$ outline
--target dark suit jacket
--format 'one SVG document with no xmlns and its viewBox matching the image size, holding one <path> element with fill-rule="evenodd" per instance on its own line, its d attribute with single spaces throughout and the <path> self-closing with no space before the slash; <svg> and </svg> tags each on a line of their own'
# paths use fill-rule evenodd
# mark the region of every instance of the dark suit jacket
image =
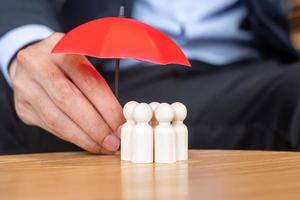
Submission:
<svg viewBox="0 0 300 200">
<path fill-rule="evenodd" d="M 36 24 L 43 24 L 57 31 L 61 31 L 65 32 L 78 25 L 89 20 L 101 17 L 110 16 L 118 16 L 119 8 L 123 1 L 123 0 L 50 0 L 1 0 L 0 13 L 0 36 L 14 28 L 22 25 L 35 23 Z M 299 54 L 294 48 L 290 40 L 288 24 L 286 18 L 286 14 L 283 8 L 283 2 L 286 0 L 243 0 L 249 11 L 249 15 L 241 25 L 241 29 L 249 29 L 254 32 L 256 42 L 258 47 L 266 57 L 275 57 L 287 62 L 299 60 Z M 134 1 L 135 0 L 126 0 L 126 16 L 130 17 Z"/>
</svg>

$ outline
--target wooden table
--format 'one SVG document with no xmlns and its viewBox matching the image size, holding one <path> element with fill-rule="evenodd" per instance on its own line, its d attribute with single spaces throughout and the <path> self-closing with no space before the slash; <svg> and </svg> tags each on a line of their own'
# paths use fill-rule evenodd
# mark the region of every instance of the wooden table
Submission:
<svg viewBox="0 0 300 200">
<path fill-rule="evenodd" d="M 300 153 L 276 152 L 242 151 L 215 151 L 193 150 L 189 152 L 190 160 L 186 162 L 181 162 L 174 164 L 134 164 L 126 162 L 120 162 L 118 155 L 108 156 L 91 155 L 83 152 L 23 155 L 11 156 L 0 156 L 0 200 L 14 199 L 31 200 L 40 199 L 44 200 L 75 199 L 122 199 L 126 200 L 159 199 L 165 200 L 182 199 L 198 199 L 202 200 L 215 199 L 229 200 L 240 199 L 253 199 L 274 200 L 278 199 L 295 200 L 300 200 Z"/>
</svg>

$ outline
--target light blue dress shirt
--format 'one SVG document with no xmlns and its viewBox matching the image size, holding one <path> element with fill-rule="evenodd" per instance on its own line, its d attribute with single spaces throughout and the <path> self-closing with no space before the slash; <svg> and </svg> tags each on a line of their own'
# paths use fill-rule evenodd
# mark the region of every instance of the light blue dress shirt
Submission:
<svg viewBox="0 0 300 200">
<path fill-rule="evenodd" d="M 133 9 L 133 17 L 141 21 L 154 26 L 168 35 L 181 47 L 189 59 L 199 60 L 214 65 L 221 65 L 228 64 L 245 59 L 258 59 L 260 56 L 257 50 L 253 46 L 253 34 L 249 31 L 243 31 L 239 27 L 247 14 L 246 8 L 241 0 L 155 0 L 137 0 Z"/>
<path fill-rule="evenodd" d="M 136 0 L 133 10 L 133 18 L 142 21 L 159 29 L 171 37 L 182 49 L 189 59 L 199 60 L 214 65 L 223 65 L 228 64 L 245 59 L 259 59 L 260 55 L 253 45 L 253 34 L 249 31 L 242 31 L 239 27 L 247 14 L 247 11 L 241 0 Z M 7 65 L 18 50 L 29 43 L 48 37 L 53 31 L 41 24 L 29 24 L 9 31 L 5 35 L 0 38 L 0 65 L 2 72 L 9 83 L 10 81 L 7 70 Z M 134 66 L 137 62 L 127 61 L 122 61 L 122 69 Z"/>
</svg>

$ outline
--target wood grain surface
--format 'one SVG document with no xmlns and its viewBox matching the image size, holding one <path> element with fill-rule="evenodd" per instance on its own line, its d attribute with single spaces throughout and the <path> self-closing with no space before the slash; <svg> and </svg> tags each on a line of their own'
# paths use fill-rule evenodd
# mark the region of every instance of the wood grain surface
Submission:
<svg viewBox="0 0 300 200">
<path fill-rule="evenodd" d="M 119 161 L 119 155 L 107 156 L 92 155 L 84 152 L 66 153 L 39 154 L 8 156 L 0 156 L 0 200 L 14 199 L 31 200 L 40 199 L 44 200 L 73 199 L 122 199 L 126 200 L 157 199 L 169 200 L 178 199 L 220 199 L 224 200 L 247 199 L 278 200 L 276 199 L 295 200 L 300 200 L 300 154 L 288 152 L 231 151 L 202 150 L 190 150 L 189 155 L 189 161 L 172 164 L 135 164 Z"/>
</svg>

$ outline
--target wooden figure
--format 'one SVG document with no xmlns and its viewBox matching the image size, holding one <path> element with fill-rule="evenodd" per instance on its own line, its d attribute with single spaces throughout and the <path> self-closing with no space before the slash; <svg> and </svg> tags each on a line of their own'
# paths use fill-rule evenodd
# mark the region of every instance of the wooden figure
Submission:
<svg viewBox="0 0 300 200">
<path fill-rule="evenodd" d="M 131 143 L 132 131 L 135 124 L 135 122 L 133 119 L 133 112 L 135 108 L 138 104 L 136 101 L 131 101 L 127 103 L 126 103 L 123 109 L 123 113 L 126 120 L 126 122 L 122 125 L 121 130 L 121 160 L 130 161 L 131 159 Z"/>
<path fill-rule="evenodd" d="M 172 126 L 171 127 L 171 122 L 173 119 L 174 115 L 172 107 L 169 104 L 165 103 L 161 103 L 157 108 L 155 111 L 155 116 L 158 122 L 158 124 L 155 129 L 154 133 L 155 143 L 155 162 L 160 163 L 172 163 L 176 162 L 176 134 Z"/>
<path fill-rule="evenodd" d="M 153 129 L 149 124 L 153 114 L 151 107 L 147 104 L 145 103 L 139 103 L 135 108 L 133 113 L 133 117 L 136 122 L 136 124 L 133 129 L 132 133 L 131 148 L 131 161 L 134 163 L 152 163 L 153 161 Z"/>
<path fill-rule="evenodd" d="M 171 105 L 172 109 L 173 107 L 174 114 L 174 118 L 172 124 L 176 134 L 176 139 L 177 141 L 176 146 L 177 160 L 180 161 L 184 160 L 188 160 L 188 131 L 187 127 L 183 122 L 185 119 L 187 115 L 187 110 L 184 104 L 183 104 L 179 102 L 176 102 Z"/>
</svg>

